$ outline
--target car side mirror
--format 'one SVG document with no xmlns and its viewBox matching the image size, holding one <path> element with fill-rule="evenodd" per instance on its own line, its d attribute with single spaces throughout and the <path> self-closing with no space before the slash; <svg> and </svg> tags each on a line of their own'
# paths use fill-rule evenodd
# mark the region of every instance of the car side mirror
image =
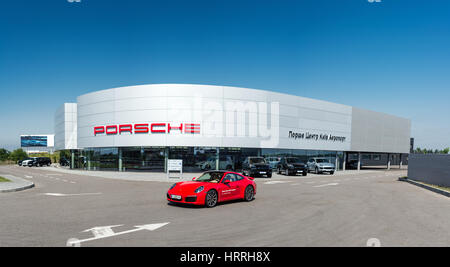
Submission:
<svg viewBox="0 0 450 267">
<path fill-rule="evenodd" d="M 193 181 L 197 178 L 195 177 L 191 180 Z"/>
<path fill-rule="evenodd" d="M 227 180 L 224 181 L 224 184 L 229 184 L 231 181 L 227 179 Z"/>
</svg>

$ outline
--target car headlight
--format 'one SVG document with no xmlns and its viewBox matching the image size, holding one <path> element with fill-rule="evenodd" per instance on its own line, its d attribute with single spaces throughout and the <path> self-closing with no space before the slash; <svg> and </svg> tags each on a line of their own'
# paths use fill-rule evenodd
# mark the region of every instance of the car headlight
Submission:
<svg viewBox="0 0 450 267">
<path fill-rule="evenodd" d="M 176 185 L 176 183 L 172 185 L 169 190 L 173 189 Z"/>
<path fill-rule="evenodd" d="M 204 186 L 201 186 L 199 187 L 193 192 L 198 193 L 199 193 L 203 191 L 204 190 Z"/>
</svg>

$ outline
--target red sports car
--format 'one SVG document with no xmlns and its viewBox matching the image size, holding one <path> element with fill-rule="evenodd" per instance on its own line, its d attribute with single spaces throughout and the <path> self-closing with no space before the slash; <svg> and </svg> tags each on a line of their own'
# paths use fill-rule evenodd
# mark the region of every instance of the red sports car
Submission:
<svg viewBox="0 0 450 267">
<path fill-rule="evenodd" d="M 256 193 L 256 184 L 251 177 L 244 176 L 238 173 L 225 171 L 209 171 L 204 173 L 199 177 L 195 178 L 191 181 L 183 182 L 178 182 L 171 186 L 167 193 L 167 200 L 172 203 L 181 203 L 199 205 L 204 205 L 207 207 L 214 207 L 217 203 L 231 200 L 240 199 L 248 201 L 252 201 Z"/>
</svg>

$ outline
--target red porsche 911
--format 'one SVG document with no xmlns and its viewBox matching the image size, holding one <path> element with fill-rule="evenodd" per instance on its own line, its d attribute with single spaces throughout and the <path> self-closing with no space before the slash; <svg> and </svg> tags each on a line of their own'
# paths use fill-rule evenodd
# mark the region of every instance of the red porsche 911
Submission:
<svg viewBox="0 0 450 267">
<path fill-rule="evenodd" d="M 172 203 L 179 203 L 199 205 L 204 205 L 207 207 L 213 207 L 217 205 L 217 203 L 231 200 L 240 199 L 247 201 L 252 201 L 256 193 L 256 183 L 254 182 L 252 177 L 248 177 L 234 172 L 222 171 L 209 171 L 204 173 L 199 177 L 195 178 L 191 181 L 179 182 L 171 186 L 167 193 L 167 200 Z"/>
</svg>

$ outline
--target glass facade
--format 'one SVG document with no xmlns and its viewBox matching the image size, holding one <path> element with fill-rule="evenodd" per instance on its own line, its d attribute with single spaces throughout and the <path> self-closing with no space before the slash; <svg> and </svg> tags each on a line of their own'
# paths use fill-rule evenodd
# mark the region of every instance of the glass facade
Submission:
<svg viewBox="0 0 450 267">
<path fill-rule="evenodd" d="M 79 151 L 76 156 L 75 162 L 75 168 L 79 168 L 87 170 L 132 171 L 149 171 L 162 172 L 166 171 L 166 167 L 167 159 L 183 159 L 183 172 L 200 172 L 208 170 L 230 170 L 241 171 L 243 162 L 247 156 L 262 156 L 268 159 L 272 162 L 277 159 L 284 156 L 295 157 L 306 163 L 311 157 L 324 157 L 333 163 L 338 163 L 337 168 L 338 170 L 342 169 L 343 156 L 343 152 L 337 151 L 282 149 L 238 148 L 207 147 L 122 147 L 118 148 L 87 148 Z"/>
</svg>

